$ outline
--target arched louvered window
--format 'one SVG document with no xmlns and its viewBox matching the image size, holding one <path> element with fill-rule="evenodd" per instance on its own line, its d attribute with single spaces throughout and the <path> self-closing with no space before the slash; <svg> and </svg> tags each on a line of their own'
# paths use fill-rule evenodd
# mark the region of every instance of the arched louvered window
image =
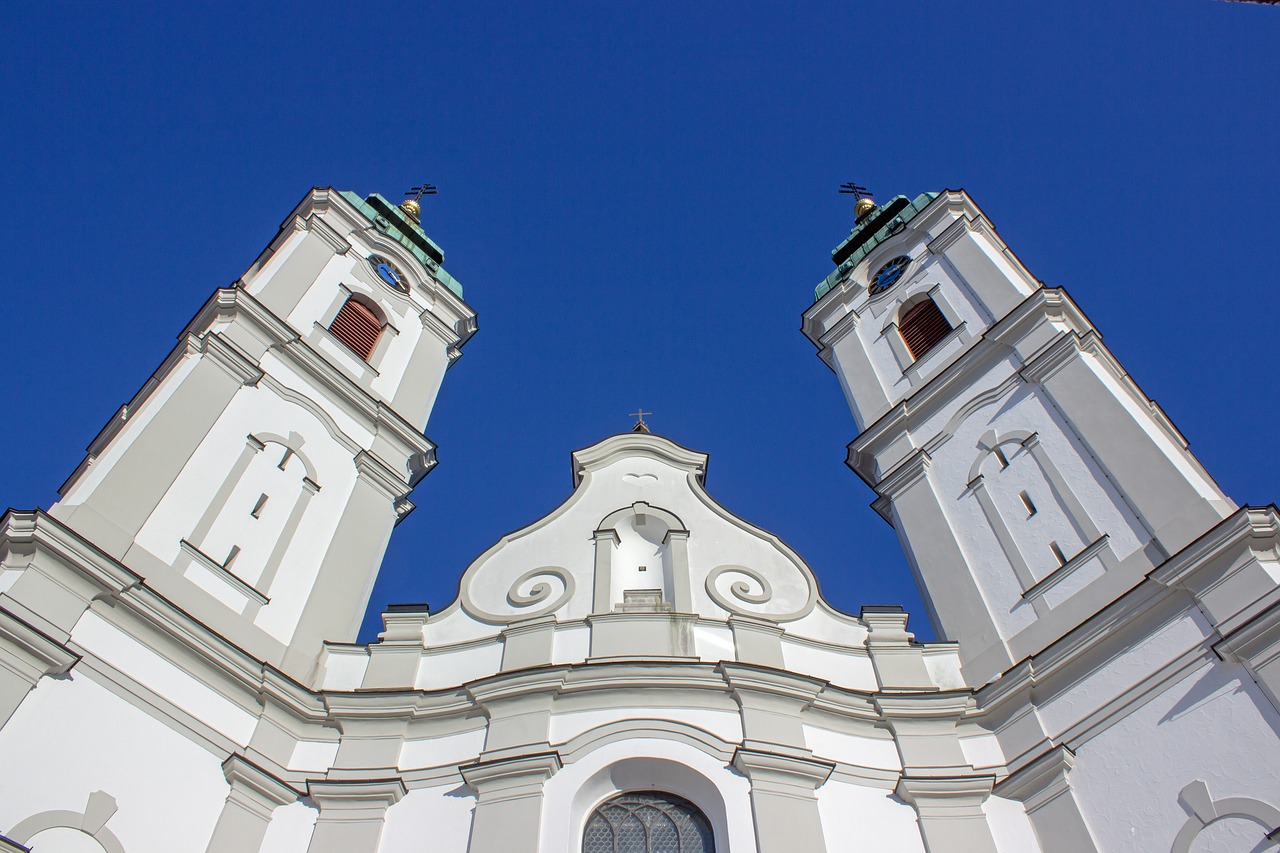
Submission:
<svg viewBox="0 0 1280 853">
<path fill-rule="evenodd" d="M 382 324 L 372 310 L 354 298 L 348 298 L 329 327 L 329 331 L 349 348 L 363 359 L 367 361 L 371 355 L 382 331 Z"/>
<path fill-rule="evenodd" d="M 952 330 L 952 326 L 932 299 L 926 299 L 907 310 L 902 316 L 898 325 L 899 331 L 913 359 L 918 359 L 944 339 Z"/>
<path fill-rule="evenodd" d="M 582 853 L 715 853 L 713 832 L 707 819 L 697 807 L 683 798 L 657 791 L 623 793 L 601 805 L 591 816 L 586 825 Z"/>
</svg>

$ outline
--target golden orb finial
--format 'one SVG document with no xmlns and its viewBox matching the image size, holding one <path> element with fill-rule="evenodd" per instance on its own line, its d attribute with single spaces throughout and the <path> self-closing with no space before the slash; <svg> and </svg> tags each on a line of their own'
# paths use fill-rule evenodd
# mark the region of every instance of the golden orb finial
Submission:
<svg viewBox="0 0 1280 853">
<path fill-rule="evenodd" d="M 400 204 L 400 208 L 412 219 L 416 222 L 420 221 L 420 216 L 421 210 L 420 203 L 414 199 L 408 199 Z"/>
<path fill-rule="evenodd" d="M 876 208 L 877 206 L 873 199 L 867 197 L 863 197 L 858 200 L 855 206 L 855 214 L 857 219 L 861 219 Z"/>
</svg>

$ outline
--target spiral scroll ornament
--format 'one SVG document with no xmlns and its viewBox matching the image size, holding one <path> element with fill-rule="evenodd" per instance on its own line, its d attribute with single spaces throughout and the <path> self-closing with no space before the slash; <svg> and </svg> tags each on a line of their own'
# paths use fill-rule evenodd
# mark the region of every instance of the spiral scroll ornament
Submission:
<svg viewBox="0 0 1280 853">
<path fill-rule="evenodd" d="M 814 596 L 812 590 L 800 607 L 777 613 L 777 606 L 782 603 L 775 598 L 773 586 L 763 574 L 750 568 L 729 565 L 718 567 L 707 574 L 706 591 L 715 603 L 728 612 L 751 616 L 764 616 L 772 620 L 783 621 L 800 617 L 812 609 Z"/>
<path fill-rule="evenodd" d="M 469 588 L 462 597 L 462 603 L 465 610 L 477 618 L 487 622 L 501 624 L 535 618 L 551 613 L 563 606 L 572 598 L 576 587 L 573 577 L 565 568 L 555 566 L 544 566 L 527 571 L 513 581 L 505 596 L 505 603 L 512 609 L 506 612 L 496 611 L 479 605 L 474 599 Z"/>
</svg>

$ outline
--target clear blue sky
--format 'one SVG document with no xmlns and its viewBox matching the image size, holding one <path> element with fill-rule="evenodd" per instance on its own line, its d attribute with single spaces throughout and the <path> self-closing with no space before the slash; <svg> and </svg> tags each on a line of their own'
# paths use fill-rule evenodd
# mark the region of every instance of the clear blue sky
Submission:
<svg viewBox="0 0 1280 853">
<path fill-rule="evenodd" d="M 1277 227 L 1280 54 L 1280 8 L 1211 1 L 904 3 L 335 4 L 5 4 L 0 82 L 0 228 L 7 256 L 0 352 L 7 369 L 0 503 L 47 507 L 101 425 L 142 384 L 210 291 L 237 279 L 312 184 L 394 195 L 423 179 L 440 185 L 423 218 L 479 315 L 480 331 L 449 375 L 426 433 L 440 445 L 440 464 L 414 494 L 420 508 L 397 530 L 373 598 L 367 638 L 386 602 L 451 602 L 463 568 L 498 536 L 542 516 L 569 494 L 569 452 L 629 426 L 626 414 L 643 404 L 656 431 L 711 455 L 707 487 L 729 509 L 783 537 L 811 563 L 835 606 L 903 602 L 923 636 L 930 629 L 892 530 L 866 506 L 875 496 L 841 462 L 855 430 L 836 381 L 797 328 L 853 215 L 837 184 L 854 179 L 885 197 L 958 186 L 968 189 L 1033 273 L 1077 298 L 1141 386 L 1165 408 L 1230 495 L 1242 503 L 1280 498 L 1276 429 Z"/>
</svg>

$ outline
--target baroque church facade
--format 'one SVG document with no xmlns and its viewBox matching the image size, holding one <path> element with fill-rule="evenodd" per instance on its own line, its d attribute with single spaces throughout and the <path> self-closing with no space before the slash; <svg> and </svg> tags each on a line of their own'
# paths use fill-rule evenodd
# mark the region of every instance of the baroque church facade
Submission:
<svg viewBox="0 0 1280 853">
<path fill-rule="evenodd" d="M 1127 374 L 1070 296 L 1033 278 L 963 190 L 859 204 L 857 222 L 803 317 L 803 330 L 839 380 L 856 424 L 846 463 L 877 492 L 873 507 L 896 531 L 942 641 L 916 643 L 901 608 L 872 606 L 848 615 L 826 604 L 805 561 L 775 536 L 719 506 L 708 489 L 705 455 L 640 429 L 572 453 L 573 492 L 547 516 L 499 540 L 468 567 L 449 607 L 391 606 L 377 643 L 354 642 L 388 539 L 435 455 L 423 432 L 445 372 L 476 328 L 476 316 L 408 203 L 314 188 L 239 282 L 211 296 L 141 391 L 109 420 L 49 511 L 7 511 L 0 535 L 0 850 L 45 853 L 409 853 L 823 853 L 1076 853 L 1258 851 L 1280 848 L 1280 518 L 1275 507 L 1238 507 L 1220 491 L 1171 422 Z"/>
</svg>

